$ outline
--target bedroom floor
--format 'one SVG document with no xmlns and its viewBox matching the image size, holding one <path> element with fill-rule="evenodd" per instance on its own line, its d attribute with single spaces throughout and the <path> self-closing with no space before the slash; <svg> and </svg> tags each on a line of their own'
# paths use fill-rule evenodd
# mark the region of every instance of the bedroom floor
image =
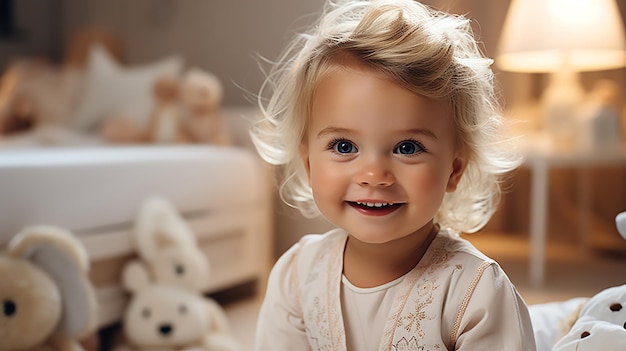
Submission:
<svg viewBox="0 0 626 351">
<path fill-rule="evenodd" d="M 482 251 L 499 262 L 518 289 L 528 304 L 534 304 L 555 301 L 559 301 L 581 296 L 590 296 L 607 287 L 626 283 L 626 255 L 610 255 L 586 250 L 576 243 L 565 240 L 554 240 L 548 243 L 547 250 L 547 264 L 546 281 L 542 287 L 534 287 L 529 283 L 528 274 L 528 255 L 529 249 L 527 238 L 523 235 L 480 233 L 469 237 L 470 241 Z M 242 350 L 251 350 L 253 346 L 254 332 L 256 325 L 256 315 L 260 306 L 260 299 L 254 296 L 236 300 L 224 305 L 233 326 L 235 335 L 241 342 Z"/>
</svg>

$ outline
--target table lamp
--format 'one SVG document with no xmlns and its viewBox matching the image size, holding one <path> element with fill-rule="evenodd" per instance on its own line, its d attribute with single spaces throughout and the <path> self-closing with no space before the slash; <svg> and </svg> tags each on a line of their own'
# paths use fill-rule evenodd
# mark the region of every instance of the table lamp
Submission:
<svg viewBox="0 0 626 351">
<path fill-rule="evenodd" d="M 626 66 L 626 46 L 624 32 L 624 25 L 615 0 L 512 0 L 506 16 L 496 55 L 496 63 L 499 68 L 505 71 L 532 73 L 550 73 L 550 80 L 542 95 L 541 100 L 546 126 L 556 140 L 574 139 L 577 130 L 576 115 L 584 95 L 579 79 L 579 72 L 614 69 Z"/>
</svg>

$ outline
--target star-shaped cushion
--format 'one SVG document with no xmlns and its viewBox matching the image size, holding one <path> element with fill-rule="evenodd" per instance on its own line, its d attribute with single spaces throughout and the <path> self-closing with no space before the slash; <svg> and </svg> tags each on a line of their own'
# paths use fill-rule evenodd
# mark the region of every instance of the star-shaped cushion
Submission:
<svg viewBox="0 0 626 351">
<path fill-rule="evenodd" d="M 153 86 L 157 79 L 164 76 L 178 76 L 183 68 L 183 61 L 181 57 L 174 56 L 146 64 L 125 67 L 116 62 L 101 45 L 96 44 L 91 48 L 88 59 L 83 89 L 70 123 L 72 127 L 84 132 L 96 132 L 103 120 L 112 115 L 121 113 L 141 123 L 147 119 L 154 102 L 153 97 Z"/>
</svg>

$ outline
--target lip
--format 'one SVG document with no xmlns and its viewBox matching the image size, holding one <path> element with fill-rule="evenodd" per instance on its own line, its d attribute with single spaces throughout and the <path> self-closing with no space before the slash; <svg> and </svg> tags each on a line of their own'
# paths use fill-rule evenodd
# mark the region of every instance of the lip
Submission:
<svg viewBox="0 0 626 351">
<path fill-rule="evenodd" d="M 360 200 L 358 201 L 346 201 L 347 204 L 358 212 L 367 216 L 385 216 L 390 214 L 396 211 L 402 207 L 406 203 L 397 203 L 385 201 L 377 200 Z M 386 204 L 379 207 L 375 205 L 374 207 L 364 205 L 367 204 Z"/>
</svg>

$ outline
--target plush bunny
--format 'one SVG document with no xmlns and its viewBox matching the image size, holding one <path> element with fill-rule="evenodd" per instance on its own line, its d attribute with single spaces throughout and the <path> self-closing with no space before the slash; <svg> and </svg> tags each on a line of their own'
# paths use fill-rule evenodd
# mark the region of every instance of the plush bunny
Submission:
<svg viewBox="0 0 626 351">
<path fill-rule="evenodd" d="M 123 284 L 132 296 L 125 314 L 124 329 L 130 344 L 136 349 L 165 350 L 190 350 L 195 347 L 199 350 L 217 351 L 222 350 L 235 350 L 236 346 L 231 337 L 227 318 L 222 308 L 213 299 L 203 296 L 209 278 L 210 264 L 205 254 L 199 249 L 196 237 L 174 206 L 164 198 L 154 197 L 148 199 L 141 205 L 134 229 L 134 239 L 138 258 L 127 263 L 123 271 Z"/>
<path fill-rule="evenodd" d="M 93 287 L 88 279 L 89 261 L 85 250 L 78 240 L 68 232 L 60 228 L 44 226 L 26 228 L 18 234 L 9 242 L 7 252 L 0 257 L 0 300 L 3 308 L 0 317 L 0 350 L 23 351 L 48 350 L 61 351 L 78 351 L 83 349 L 78 340 L 92 333 L 97 325 L 97 304 Z"/>
<path fill-rule="evenodd" d="M 215 301 L 182 287 L 166 283 L 159 283 L 151 281 L 146 266 L 136 261 L 125 267 L 123 274 L 123 286 L 133 294 L 124 314 L 123 327 L 128 345 L 120 347 L 116 351 L 128 350 L 191 351 L 234 351 L 238 349 L 237 343 L 230 335 L 227 318 Z"/>
<path fill-rule="evenodd" d="M 594 350 L 613 351 L 626 350 L 626 284 L 605 289 L 585 302 L 569 332 L 558 341 L 553 348 L 554 351 L 590 351 Z M 626 211 L 616 215 L 616 226 L 621 235 L 626 239 Z"/>
<path fill-rule="evenodd" d="M 135 246 L 140 260 L 144 263 L 156 283 L 168 283 L 184 287 L 198 293 L 205 289 L 209 280 L 210 265 L 208 259 L 198 246 L 196 237 L 174 206 L 165 199 L 158 197 L 148 198 L 142 205 L 135 223 L 134 234 Z"/>
</svg>

